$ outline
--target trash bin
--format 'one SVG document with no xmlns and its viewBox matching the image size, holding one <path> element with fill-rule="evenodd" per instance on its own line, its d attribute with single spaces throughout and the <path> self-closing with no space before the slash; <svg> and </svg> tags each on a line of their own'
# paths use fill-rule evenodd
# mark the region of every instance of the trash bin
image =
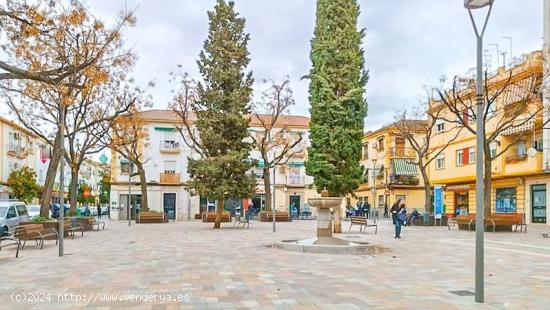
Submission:
<svg viewBox="0 0 550 310">
<path fill-rule="evenodd" d="M 424 226 L 428 226 L 429 224 L 429 214 L 428 212 L 424 212 L 422 215 L 422 219 L 423 223 Z"/>
</svg>

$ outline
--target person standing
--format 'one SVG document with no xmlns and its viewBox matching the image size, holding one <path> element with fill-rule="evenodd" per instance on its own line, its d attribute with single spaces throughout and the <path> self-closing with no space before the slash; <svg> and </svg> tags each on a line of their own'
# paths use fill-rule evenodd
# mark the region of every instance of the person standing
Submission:
<svg viewBox="0 0 550 310">
<path fill-rule="evenodd" d="M 369 201 L 365 201 L 364 204 L 365 207 L 364 208 L 366 214 L 366 218 L 368 219 L 370 214 L 371 206 L 368 202 Z"/>
<path fill-rule="evenodd" d="M 383 216 L 384 218 L 388 218 L 389 217 L 388 210 L 388 206 L 386 202 L 384 205 L 384 212 Z"/>
<path fill-rule="evenodd" d="M 102 213 L 101 204 L 98 204 L 97 206 L 98 218 L 101 218 L 102 217 Z"/>
</svg>

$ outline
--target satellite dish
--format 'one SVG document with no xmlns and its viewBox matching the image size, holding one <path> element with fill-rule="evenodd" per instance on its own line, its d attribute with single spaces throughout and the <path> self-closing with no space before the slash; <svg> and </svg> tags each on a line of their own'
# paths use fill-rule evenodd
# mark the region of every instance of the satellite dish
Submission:
<svg viewBox="0 0 550 310">
<path fill-rule="evenodd" d="M 530 158 L 534 158 L 536 156 L 537 152 L 537 150 L 536 149 L 531 147 L 531 149 L 530 147 L 527 151 L 527 156 Z"/>
</svg>

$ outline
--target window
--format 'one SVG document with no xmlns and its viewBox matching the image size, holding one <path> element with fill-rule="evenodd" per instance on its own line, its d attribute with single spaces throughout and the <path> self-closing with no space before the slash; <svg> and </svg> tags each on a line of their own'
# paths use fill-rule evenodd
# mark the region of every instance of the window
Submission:
<svg viewBox="0 0 550 310">
<path fill-rule="evenodd" d="M 7 219 L 16 217 L 17 215 L 14 207 L 10 207 L 6 215 L 6 217 Z"/>
<path fill-rule="evenodd" d="M 384 195 L 379 195 L 378 198 L 378 206 L 384 206 L 384 201 L 385 201 L 384 197 L 385 199 Z"/>
<path fill-rule="evenodd" d="M 517 202 L 516 187 L 506 187 L 504 188 L 496 188 L 496 201 L 495 199 L 496 206 L 496 213 L 516 213 L 517 209 Z"/>
<path fill-rule="evenodd" d="M 540 135 L 535 138 L 535 140 L 533 146 L 536 150 L 540 152 L 543 151 L 543 140 L 542 135 Z"/>
<path fill-rule="evenodd" d="M 476 156 L 475 158 L 476 154 L 475 147 L 470 147 L 469 150 L 469 162 L 470 164 L 474 164 L 475 162 Z"/>
<path fill-rule="evenodd" d="M 443 132 L 445 130 L 444 121 L 439 119 L 440 120 L 437 120 L 435 124 L 436 128 L 436 132 L 439 133 Z"/>
<path fill-rule="evenodd" d="M 379 137 L 377 140 L 377 148 L 379 151 L 383 151 L 384 149 L 384 137 Z"/>
<path fill-rule="evenodd" d="M 519 141 L 517 144 L 516 148 L 517 150 L 517 155 L 526 155 L 526 145 L 525 141 Z"/>
<path fill-rule="evenodd" d="M 131 167 L 130 169 L 131 163 L 128 161 L 121 161 L 120 164 L 121 174 L 129 174 L 131 169 Z"/>
<path fill-rule="evenodd" d="M 16 206 L 19 216 L 23 216 L 28 214 L 27 211 L 26 207 L 23 205 L 18 205 Z"/>
<path fill-rule="evenodd" d="M 457 161 L 456 164 L 458 166 L 462 166 L 464 163 L 464 153 L 462 149 L 458 150 L 457 149 L 456 160 Z"/>
<path fill-rule="evenodd" d="M 439 154 L 441 155 L 438 155 L 435 161 L 436 170 L 437 169 L 444 169 L 445 167 L 445 158 L 444 154 Z"/>
<path fill-rule="evenodd" d="M 369 143 L 367 142 L 363 144 L 363 159 L 368 159 L 368 151 Z"/>
<path fill-rule="evenodd" d="M 175 174 L 176 168 L 176 161 L 164 161 L 164 173 L 167 174 Z"/>
<path fill-rule="evenodd" d="M 495 158 L 497 153 L 497 142 L 491 142 L 490 145 L 489 144 L 491 158 Z"/>
</svg>

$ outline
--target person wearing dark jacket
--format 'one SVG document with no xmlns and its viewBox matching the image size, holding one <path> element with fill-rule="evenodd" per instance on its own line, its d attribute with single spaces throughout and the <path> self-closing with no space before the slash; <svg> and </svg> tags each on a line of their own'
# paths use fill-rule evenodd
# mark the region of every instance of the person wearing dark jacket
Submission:
<svg viewBox="0 0 550 310">
<path fill-rule="evenodd" d="M 397 212 L 395 219 L 395 231 L 396 233 L 395 238 L 401 239 L 400 234 L 402 225 L 405 225 L 407 218 L 405 204 L 402 200 L 399 204 L 399 209 Z"/>
<path fill-rule="evenodd" d="M 393 224 L 395 225 L 396 217 L 399 210 L 400 202 L 401 204 L 401 199 L 399 199 L 391 206 L 390 211 L 391 215 Z"/>
</svg>

